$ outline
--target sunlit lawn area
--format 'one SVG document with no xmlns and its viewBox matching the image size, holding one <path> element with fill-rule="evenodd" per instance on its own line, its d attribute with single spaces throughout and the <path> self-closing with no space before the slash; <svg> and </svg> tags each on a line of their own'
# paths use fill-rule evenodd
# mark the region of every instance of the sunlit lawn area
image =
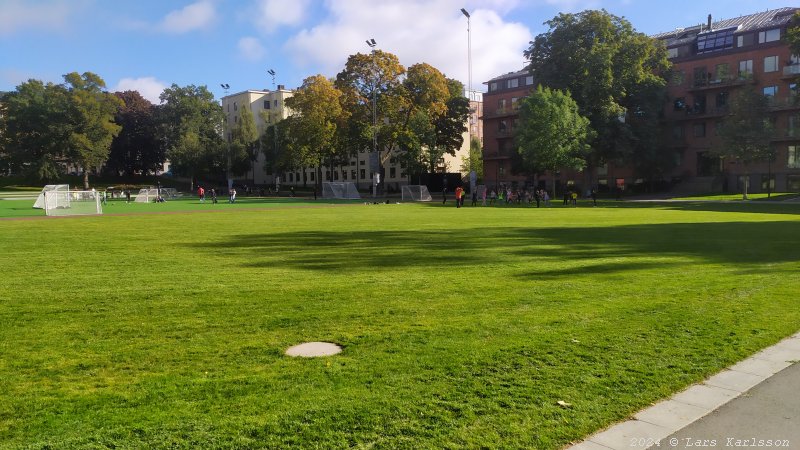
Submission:
<svg viewBox="0 0 800 450">
<path fill-rule="evenodd" d="M 673 200 L 701 200 L 724 201 L 742 201 L 743 199 L 742 193 L 716 193 L 712 194 L 705 194 L 685 196 L 674 197 Z M 795 198 L 800 198 L 800 194 L 796 193 L 774 192 L 769 194 L 765 192 L 763 193 L 748 193 L 748 200 L 773 200 L 778 201 Z"/>
<path fill-rule="evenodd" d="M 519 448 L 558 449 L 800 330 L 800 205 L 739 203 L 638 204 L 606 202 L 597 207 L 499 208 L 443 207 L 439 204 L 325 205 L 304 200 L 207 205 L 191 199 L 159 205 L 109 204 L 106 216 L 0 221 L 0 448 Z M 284 357 L 285 348 L 306 341 L 330 341 L 344 346 L 342 354 L 317 360 Z M 16 215 L 16 201 L 0 201 L 0 216 Z M 160 209 L 180 214 L 145 214 Z"/>
</svg>

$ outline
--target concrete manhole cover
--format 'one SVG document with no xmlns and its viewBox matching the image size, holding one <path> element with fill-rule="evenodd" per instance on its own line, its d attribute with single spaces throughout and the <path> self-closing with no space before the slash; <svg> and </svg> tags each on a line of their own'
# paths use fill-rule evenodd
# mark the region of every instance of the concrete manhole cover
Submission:
<svg viewBox="0 0 800 450">
<path fill-rule="evenodd" d="M 288 348 L 285 353 L 286 355 L 296 357 L 317 357 L 333 355 L 339 353 L 343 350 L 339 345 L 326 342 L 308 342 Z"/>
</svg>

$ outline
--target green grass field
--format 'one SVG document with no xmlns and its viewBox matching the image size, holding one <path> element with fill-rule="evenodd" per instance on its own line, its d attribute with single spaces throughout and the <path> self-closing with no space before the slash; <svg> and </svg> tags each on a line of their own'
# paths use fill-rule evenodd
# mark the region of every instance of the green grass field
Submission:
<svg viewBox="0 0 800 450">
<path fill-rule="evenodd" d="M 0 221 L 0 448 L 458 448 L 560 448 L 800 330 L 800 205 L 744 203 L 602 203 L 598 208 L 444 208 L 440 204 L 326 205 L 299 200 L 257 201 L 210 206 L 188 200 L 160 205 L 109 205 L 104 216 Z M 318 340 L 340 343 L 345 351 L 329 358 L 297 359 L 282 355 L 287 346 Z M 31 201 L 0 200 L 0 216 L 23 216 Z"/>
</svg>

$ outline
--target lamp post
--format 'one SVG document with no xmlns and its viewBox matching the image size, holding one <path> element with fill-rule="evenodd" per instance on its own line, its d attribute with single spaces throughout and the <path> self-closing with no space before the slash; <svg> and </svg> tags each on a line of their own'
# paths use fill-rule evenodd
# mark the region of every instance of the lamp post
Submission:
<svg viewBox="0 0 800 450">
<path fill-rule="evenodd" d="M 229 191 L 232 187 L 231 170 L 231 142 L 232 138 L 229 126 L 228 118 L 226 117 L 225 121 L 225 125 L 224 129 L 226 130 L 228 135 L 226 140 L 228 141 L 226 156 L 226 177 Z M 230 85 L 226 83 L 219 84 L 224 89 L 226 96 L 227 96 Z"/>
<path fill-rule="evenodd" d="M 461 13 L 467 18 L 468 28 L 467 26 L 468 38 L 468 94 L 469 92 L 468 99 L 472 101 L 472 75 L 471 52 L 471 41 L 470 18 L 470 14 L 465 8 L 461 8 Z"/>
<path fill-rule="evenodd" d="M 381 155 L 377 153 L 377 117 L 376 96 L 377 84 L 378 80 L 375 48 L 377 44 L 375 40 L 371 38 L 366 41 L 367 44 L 371 49 L 373 60 L 373 64 L 376 71 L 374 84 L 372 90 L 372 108 L 373 128 L 372 132 L 373 142 L 373 154 L 378 156 L 378 172 L 373 174 L 373 191 L 372 195 L 374 199 L 377 194 L 377 190 L 380 179 L 380 169 L 382 165 L 381 159 Z"/>
<path fill-rule="evenodd" d="M 278 143 L 277 126 L 278 120 L 275 120 L 273 124 L 273 133 L 274 141 L 273 154 L 274 158 L 273 163 L 273 167 L 274 169 L 275 160 L 277 160 L 278 150 Z M 272 69 L 270 69 L 266 72 L 272 77 L 273 92 L 276 93 L 277 92 L 275 78 L 277 73 Z M 277 171 L 273 170 L 273 175 L 276 186 L 276 196 L 279 188 L 279 181 Z M 271 112 L 270 117 L 275 117 Z"/>
</svg>

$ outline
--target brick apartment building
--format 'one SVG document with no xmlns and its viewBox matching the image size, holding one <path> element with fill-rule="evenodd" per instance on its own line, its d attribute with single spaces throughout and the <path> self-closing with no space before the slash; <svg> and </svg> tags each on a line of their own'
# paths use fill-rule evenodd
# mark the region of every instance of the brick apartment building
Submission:
<svg viewBox="0 0 800 450">
<path fill-rule="evenodd" d="M 676 165 L 666 180 L 675 184 L 677 189 L 696 192 L 727 190 L 736 192 L 744 181 L 744 172 L 749 173 L 749 191 L 755 192 L 771 190 L 800 192 L 800 99 L 797 85 L 800 74 L 800 61 L 782 40 L 792 16 L 799 8 L 781 8 L 717 22 L 709 16 L 706 23 L 652 36 L 665 44 L 674 73 L 668 87 L 669 101 L 665 107 L 662 128 L 665 150 L 673 153 Z M 519 165 L 514 147 L 514 133 L 518 117 L 518 103 L 534 86 L 534 77 L 524 70 L 499 76 L 488 81 L 488 92 L 484 94 L 484 171 L 487 184 L 523 184 L 530 179 L 523 174 L 515 174 L 514 167 Z M 731 96 L 747 85 L 771 98 L 770 112 L 776 131 L 773 143 L 777 155 L 773 161 L 749 165 L 746 169 L 738 162 L 716 156 L 711 150 L 721 142 L 717 132 L 719 124 L 727 114 Z M 609 164 L 588 175 L 569 172 L 550 174 L 540 181 L 549 187 L 576 186 L 585 191 L 589 186 L 580 186 L 583 179 L 595 179 L 600 190 L 610 189 L 614 186 L 630 186 L 645 182 L 627 167 L 619 167 Z"/>
</svg>

